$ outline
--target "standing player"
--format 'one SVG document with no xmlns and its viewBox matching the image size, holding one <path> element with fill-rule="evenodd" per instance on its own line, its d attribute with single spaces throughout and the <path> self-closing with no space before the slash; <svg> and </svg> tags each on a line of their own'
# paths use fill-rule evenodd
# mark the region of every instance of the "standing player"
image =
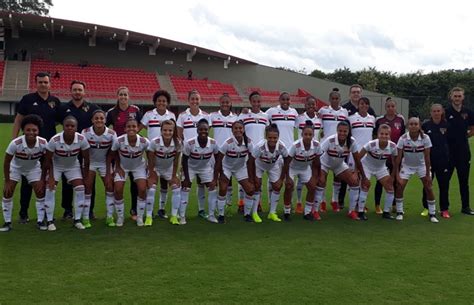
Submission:
<svg viewBox="0 0 474 305">
<path fill-rule="evenodd" d="M 84 215 L 85 197 L 85 190 L 83 177 L 88 177 L 90 163 L 89 154 L 89 145 L 84 136 L 76 132 L 78 123 L 74 116 L 69 116 L 64 119 L 63 124 L 64 131 L 54 136 L 49 142 L 47 146 L 46 159 L 45 161 L 49 170 L 48 185 L 46 188 L 45 205 L 48 227 L 52 224 L 55 231 L 54 225 L 55 189 L 60 178 L 64 175 L 68 184 L 71 184 L 75 192 L 74 209 L 74 226 L 78 229 L 85 229 L 85 226 L 81 223 L 81 219 Z M 82 170 L 78 159 L 79 154 L 83 159 Z"/>
<path fill-rule="evenodd" d="M 191 188 L 193 179 L 197 176 L 203 184 L 208 187 L 208 207 L 211 215 L 214 213 L 216 205 L 217 195 L 216 187 L 217 183 L 218 173 L 214 166 L 214 162 L 212 158 L 217 156 L 219 149 L 215 140 L 209 137 L 209 127 L 208 120 L 204 118 L 197 123 L 197 137 L 192 138 L 184 143 L 182 157 L 182 168 L 183 172 L 182 177 L 181 202 L 179 211 L 180 215 L 180 224 L 186 224 L 186 211 L 189 198 L 189 192 Z"/>
<path fill-rule="evenodd" d="M 374 132 L 375 136 L 378 132 L 378 128 L 383 124 L 390 126 L 391 133 L 390 136 L 390 140 L 395 143 L 398 143 L 399 138 L 405 133 L 405 120 L 402 115 L 397 113 L 396 106 L 396 102 L 390 97 L 388 97 L 385 102 L 385 115 L 381 116 L 376 119 L 376 126 Z M 374 191 L 375 203 L 375 210 L 377 214 L 381 214 L 382 210 L 380 207 L 381 198 L 382 194 L 382 185 L 377 181 Z M 390 157 L 387 161 L 387 165 L 390 175 L 393 171 L 393 161 Z M 397 182 L 394 178 L 394 189 L 396 189 Z"/>
<path fill-rule="evenodd" d="M 281 221 L 276 212 L 280 196 L 280 191 L 283 185 L 291 158 L 288 155 L 288 151 L 284 144 L 279 139 L 279 131 L 276 124 L 271 124 L 265 129 L 266 139 L 256 144 L 252 153 L 255 160 L 255 173 L 256 177 L 255 182 L 255 190 L 261 193 L 261 186 L 263 173 L 267 171 L 268 179 L 271 185 L 271 191 L 269 201 L 269 213 L 267 218 L 273 221 L 277 222 Z"/>
<path fill-rule="evenodd" d="M 89 174 L 85 182 L 85 205 L 83 217 L 83 223 L 86 228 L 90 228 L 91 224 L 89 220 L 89 214 L 88 207 L 90 206 L 92 189 L 96 174 L 98 172 L 104 185 L 106 193 L 105 199 L 106 209 L 106 225 L 110 227 L 116 226 L 113 219 L 114 205 L 113 180 L 112 174 L 111 161 L 112 156 L 111 149 L 113 142 L 116 141 L 116 132 L 105 126 L 106 114 L 103 110 L 96 110 L 92 116 L 92 126 L 83 130 L 82 134 L 88 142 L 90 146 L 90 161 Z"/>
<path fill-rule="evenodd" d="M 302 131 L 302 138 L 294 142 L 290 147 L 288 155 L 291 159 L 288 172 L 287 172 L 284 198 L 285 202 L 284 211 L 284 219 L 288 221 L 290 220 L 292 193 L 294 186 L 294 178 L 296 177 L 307 187 L 306 202 L 304 212 L 304 219 L 309 220 L 313 220 L 311 213 L 314 203 L 314 198 L 317 181 L 317 177 L 319 177 L 321 168 L 320 159 L 322 152 L 319 142 L 314 140 L 314 125 L 312 121 L 308 120 Z"/>
<path fill-rule="evenodd" d="M 171 224 L 178 225 L 179 223 L 177 218 L 180 205 L 180 183 L 177 174 L 179 164 L 181 149 L 181 145 L 177 135 L 176 123 L 172 120 L 161 121 L 161 135 L 150 141 L 147 154 L 148 164 L 148 183 L 147 202 L 146 211 L 147 215 L 145 225 L 149 227 L 152 223 L 152 217 L 156 188 L 156 183 L 158 176 L 162 182 L 163 180 L 170 185 L 172 192 L 172 205 L 170 221 Z M 166 193 L 160 195 L 165 198 L 168 197 Z"/>
<path fill-rule="evenodd" d="M 331 136 L 336 134 L 338 124 L 342 121 L 347 120 L 348 116 L 348 111 L 340 106 L 341 97 L 339 91 L 333 90 L 329 95 L 330 105 L 321 108 L 318 113 L 322 121 L 322 135 L 321 144 L 325 140 Z M 332 197 L 331 204 L 334 212 L 339 212 L 340 208 L 338 202 L 339 195 L 339 191 L 341 187 L 341 182 L 334 176 Z M 326 205 L 324 197 L 320 205 L 321 211 L 325 212 L 327 210 Z"/>
<path fill-rule="evenodd" d="M 178 137 L 183 140 L 183 144 L 184 143 L 193 138 L 196 137 L 197 131 L 197 125 L 200 120 L 203 119 L 207 120 L 209 123 L 209 114 L 205 112 L 200 109 L 201 96 L 197 90 L 193 90 L 188 93 L 188 103 L 189 107 L 183 112 L 179 114 L 177 121 L 178 133 Z M 208 216 L 205 210 L 205 190 L 203 185 L 198 181 L 198 215 L 206 220 Z M 210 162 L 216 162 L 212 157 Z"/>
<path fill-rule="evenodd" d="M 398 185 L 396 191 L 395 197 L 397 213 L 396 220 L 403 220 L 403 193 L 406 185 L 409 179 L 413 174 L 417 174 L 421 180 L 427 195 L 427 201 L 429 212 L 429 220 L 434 223 L 439 222 L 435 215 L 435 199 L 432 187 L 432 181 L 430 175 L 430 149 L 432 145 L 430 139 L 421 129 L 419 118 L 413 117 L 408 120 L 408 132 L 401 137 L 397 145 L 398 151 L 398 156 L 395 161 L 394 168 L 397 173 L 397 179 Z M 399 173 L 397 170 L 401 162 L 401 167 Z"/>
<path fill-rule="evenodd" d="M 254 198 L 255 164 L 254 159 L 251 154 L 253 150 L 252 142 L 246 135 L 244 129 L 244 125 L 242 121 L 235 121 L 232 125 L 232 136 L 227 139 L 219 149 L 219 153 L 216 160 L 216 169 L 220 172 L 219 183 L 219 196 L 217 201 L 218 213 L 218 219 L 215 218 L 214 211 L 210 209 L 208 220 L 212 222 L 225 223 L 225 218 L 224 213 L 226 201 L 226 194 L 232 177 L 235 177 L 246 193 L 244 208 L 245 208 L 244 215 L 246 221 L 250 221 L 252 217 L 254 222 L 258 223 L 262 222 L 257 212 L 259 198 Z M 253 215 L 250 216 L 251 210 Z"/>
<path fill-rule="evenodd" d="M 136 222 L 137 226 L 144 226 L 143 218 L 146 206 L 146 162 L 144 158 L 144 154 L 149 146 L 149 141 L 144 137 L 138 135 L 138 121 L 135 119 L 129 119 L 125 126 L 126 133 L 119 137 L 113 144 L 111 150 L 116 153 L 114 160 L 114 187 L 115 207 L 117 214 L 117 219 L 116 226 L 123 227 L 124 215 L 124 205 L 123 192 L 127 176 L 131 174 L 137 186 L 138 195 L 137 200 L 137 215 Z"/>
<path fill-rule="evenodd" d="M 147 137 L 150 142 L 154 139 L 161 136 L 161 125 L 163 121 L 168 120 L 177 121 L 174 113 L 168 110 L 168 108 L 171 102 L 171 96 L 166 90 L 159 90 L 154 93 L 152 100 L 156 108 L 145 113 L 139 126 L 139 131 L 143 128 L 147 129 L 148 136 Z M 165 210 L 167 199 L 168 185 L 168 181 L 160 178 L 160 191 L 159 202 L 158 217 L 163 218 L 167 218 Z M 147 197 L 147 207 L 151 204 Z"/>
<path fill-rule="evenodd" d="M 44 224 L 45 209 L 44 186 L 45 171 L 42 171 L 40 160 L 43 156 L 46 150 L 47 142 L 44 138 L 38 136 L 42 126 L 42 121 L 40 117 L 32 114 L 24 116 L 20 125 L 23 135 L 14 139 L 7 148 L 4 161 L 4 174 L 5 180 L 3 194 L 2 205 L 3 215 L 5 223 L 0 229 L 0 232 L 6 232 L 11 230 L 11 221 L 13 206 L 13 197 L 16 185 L 21 179 L 23 175 L 32 186 L 36 196 L 37 225 L 40 230 L 54 230 L 54 224 L 49 224 L 47 228 Z"/>
</svg>

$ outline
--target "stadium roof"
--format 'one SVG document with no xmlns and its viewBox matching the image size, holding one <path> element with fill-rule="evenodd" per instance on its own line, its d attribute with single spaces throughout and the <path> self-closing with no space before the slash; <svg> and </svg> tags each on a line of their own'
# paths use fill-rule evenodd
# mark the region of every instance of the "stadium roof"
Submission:
<svg viewBox="0 0 474 305">
<path fill-rule="evenodd" d="M 26 29 L 36 31 L 50 32 L 52 37 L 59 34 L 69 36 L 83 37 L 85 39 L 91 40 L 95 42 L 95 38 L 103 38 L 113 40 L 119 43 L 129 44 L 142 46 L 145 48 L 166 48 L 175 51 L 185 52 L 193 55 L 197 53 L 225 60 L 239 61 L 241 63 L 245 63 L 256 64 L 256 63 L 245 59 L 193 45 L 184 43 L 161 37 L 95 24 L 91 23 L 87 23 L 30 14 L 22 14 L 6 11 L 0 11 L 0 26 L 3 22 L 3 26 L 12 30 L 12 36 L 20 37 L 22 29 Z"/>
</svg>

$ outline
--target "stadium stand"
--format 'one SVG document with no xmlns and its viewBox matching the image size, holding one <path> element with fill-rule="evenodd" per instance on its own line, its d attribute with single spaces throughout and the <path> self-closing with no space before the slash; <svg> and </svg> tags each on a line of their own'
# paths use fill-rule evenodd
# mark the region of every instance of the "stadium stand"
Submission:
<svg viewBox="0 0 474 305">
<path fill-rule="evenodd" d="M 254 91 L 259 92 L 262 98 L 262 104 L 277 104 L 281 93 L 280 91 L 265 90 L 258 87 L 250 87 L 245 91 L 249 94 Z M 299 88 L 296 93 L 291 93 L 290 91 L 291 103 L 304 104 L 306 97 L 312 95 L 312 94 L 307 91 L 303 89 Z M 328 104 L 328 103 L 320 99 L 316 98 L 317 104 L 318 109 Z"/>
<path fill-rule="evenodd" d="M 237 92 L 233 85 L 219 82 L 219 81 L 203 79 L 194 79 L 190 80 L 185 77 L 171 75 L 170 78 L 173 86 L 177 94 L 178 99 L 183 101 L 187 100 L 188 92 L 194 89 L 198 90 L 203 98 L 203 102 L 217 102 L 220 96 L 224 93 L 228 93 L 231 98 L 231 102 L 241 102 L 242 99 Z"/>
</svg>

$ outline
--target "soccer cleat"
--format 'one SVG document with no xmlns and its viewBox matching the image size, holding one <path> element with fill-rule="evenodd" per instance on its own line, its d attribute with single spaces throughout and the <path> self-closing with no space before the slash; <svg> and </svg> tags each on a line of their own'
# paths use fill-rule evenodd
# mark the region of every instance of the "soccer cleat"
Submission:
<svg viewBox="0 0 474 305">
<path fill-rule="evenodd" d="M 425 217 L 428 216 L 429 211 L 428 211 L 427 207 L 426 209 L 425 207 L 421 213 L 421 216 Z"/>
<path fill-rule="evenodd" d="M 225 224 L 225 216 L 223 215 L 219 215 L 217 221 L 218 219 L 218 223 L 221 224 Z"/>
<path fill-rule="evenodd" d="M 24 216 L 26 217 L 20 217 L 19 222 L 19 224 L 26 224 L 30 221 L 29 220 L 28 216 Z"/>
<path fill-rule="evenodd" d="M 259 213 L 254 212 L 256 213 L 252 213 L 252 218 L 255 223 L 261 223 L 262 221 L 262 220 L 258 214 Z"/>
<path fill-rule="evenodd" d="M 331 204 L 333 212 L 340 212 L 340 208 L 338 202 L 334 201 L 332 201 Z"/>
<path fill-rule="evenodd" d="M 282 218 L 286 221 L 291 221 L 290 214 L 291 213 L 284 213 L 284 218 Z"/>
<path fill-rule="evenodd" d="M 352 211 L 348 213 L 347 216 L 349 218 L 353 220 L 359 220 L 359 219 L 358 215 L 356 211 Z"/>
<path fill-rule="evenodd" d="M 296 214 L 303 214 L 304 209 L 302 203 L 297 203 L 295 211 Z"/>
<path fill-rule="evenodd" d="M 137 217 L 136 222 L 137 226 L 141 227 L 144 226 L 143 217 Z"/>
<path fill-rule="evenodd" d="M 118 227 L 122 227 L 124 223 L 124 218 L 120 216 L 117 218 L 116 225 Z"/>
<path fill-rule="evenodd" d="M 131 219 L 134 221 L 138 220 L 137 219 L 137 212 L 135 210 L 131 209 L 130 211 Z"/>
<path fill-rule="evenodd" d="M 49 228 L 48 227 L 44 221 L 42 222 L 37 222 L 37 228 L 41 231 L 45 231 Z"/>
<path fill-rule="evenodd" d="M 153 222 L 153 217 L 151 216 L 146 216 L 144 225 L 147 227 L 152 226 Z"/>
<path fill-rule="evenodd" d="M 303 219 L 305 220 L 312 221 L 313 219 L 313 217 L 311 213 L 310 213 L 303 215 Z"/>
<path fill-rule="evenodd" d="M 322 201 L 320 205 L 320 207 L 319 211 L 324 213 L 327 212 L 327 206 L 326 201 Z M 333 203 L 330 204 L 333 205 Z"/>
<path fill-rule="evenodd" d="M 389 212 L 384 212 L 383 211 L 382 218 L 392 220 L 396 219 L 391 215 L 391 213 Z"/>
<path fill-rule="evenodd" d="M 114 218 L 112 217 L 107 217 L 106 220 L 106 226 L 111 227 L 115 227 L 116 225 L 114 221 Z"/>
<path fill-rule="evenodd" d="M 89 219 L 84 219 L 83 218 L 82 223 L 86 229 L 88 229 L 92 227 L 91 223 Z"/>
<path fill-rule="evenodd" d="M 365 212 L 359 212 L 358 215 L 359 220 L 367 221 L 368 219 Z"/>
<path fill-rule="evenodd" d="M 7 222 L 1 227 L 0 228 L 0 232 L 8 232 L 12 230 L 11 222 Z"/>
<path fill-rule="evenodd" d="M 319 221 L 321 220 L 321 217 L 319 212 L 315 211 L 313 211 L 312 216 L 314 220 Z"/>
<path fill-rule="evenodd" d="M 48 222 L 47 226 L 47 230 L 50 231 L 56 231 L 56 227 L 53 221 L 49 221 L 51 222 Z"/>
<path fill-rule="evenodd" d="M 218 223 L 218 221 L 215 216 L 216 215 L 212 215 L 212 214 L 208 216 L 207 219 L 209 222 L 214 223 Z"/>
<path fill-rule="evenodd" d="M 465 207 L 467 208 L 462 208 L 461 213 L 465 214 L 466 215 L 472 215 L 470 216 L 474 215 L 474 211 L 469 208 L 471 207 Z"/>
<path fill-rule="evenodd" d="M 198 212 L 198 216 L 204 219 L 206 219 L 210 216 L 203 210 L 201 210 Z"/>
<path fill-rule="evenodd" d="M 404 217 L 403 218 L 403 213 L 398 212 L 396 218 L 395 219 L 399 221 L 402 221 Z"/>
<path fill-rule="evenodd" d="M 252 217 L 250 214 L 246 214 L 248 215 L 244 215 L 244 221 L 247 222 L 253 222 Z"/>
<path fill-rule="evenodd" d="M 177 216 L 171 216 L 169 221 L 171 221 L 169 222 L 173 225 L 178 225 L 180 224 L 178 219 Z"/>
<path fill-rule="evenodd" d="M 380 205 L 376 205 L 375 208 L 375 213 L 381 215 L 379 214 L 383 214 L 383 210 L 381 209 Z"/>
<path fill-rule="evenodd" d="M 185 217 L 181 217 L 179 221 L 180 226 L 181 225 L 183 225 L 187 224 L 186 219 Z"/>
<path fill-rule="evenodd" d="M 276 213 L 269 213 L 267 217 L 267 219 L 271 220 L 275 222 L 281 222 L 281 220 Z"/>
<path fill-rule="evenodd" d="M 63 215 L 62 219 L 65 220 L 69 220 L 73 218 L 73 214 L 72 211 L 65 211 L 63 214 Z"/>
<path fill-rule="evenodd" d="M 157 215 L 158 217 L 163 219 L 167 219 L 169 217 L 166 215 L 166 211 L 163 209 L 159 209 L 157 213 Z"/>
<path fill-rule="evenodd" d="M 429 215 L 429 219 L 431 223 L 439 223 L 439 221 L 436 217 L 435 215 Z"/>
<path fill-rule="evenodd" d="M 74 227 L 80 230 L 84 230 L 85 228 L 85 226 L 79 221 L 81 220 L 75 220 L 74 225 Z"/>
<path fill-rule="evenodd" d="M 441 216 L 444 218 L 449 218 L 451 217 L 448 211 L 449 210 L 444 210 L 446 211 L 441 211 Z"/>
</svg>

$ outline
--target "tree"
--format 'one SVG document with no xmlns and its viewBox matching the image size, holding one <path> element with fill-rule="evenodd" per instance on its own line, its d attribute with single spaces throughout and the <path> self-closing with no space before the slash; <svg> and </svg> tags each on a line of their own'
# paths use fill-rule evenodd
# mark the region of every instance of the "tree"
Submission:
<svg viewBox="0 0 474 305">
<path fill-rule="evenodd" d="M 327 77 L 326 73 L 323 72 L 323 71 L 316 69 L 312 71 L 309 75 L 310 76 L 321 79 L 326 79 Z"/>
<path fill-rule="evenodd" d="M 0 10 L 16 12 L 16 13 L 31 14 L 43 16 L 47 16 L 49 14 L 49 10 L 53 5 L 52 0 L 4 0 L 0 2 Z"/>
<path fill-rule="evenodd" d="M 378 81 L 375 68 L 369 68 L 368 70 L 364 69 L 365 70 L 361 71 L 359 76 L 357 80 L 357 83 L 361 85 L 364 89 L 371 91 L 377 91 L 377 87 Z"/>
</svg>

